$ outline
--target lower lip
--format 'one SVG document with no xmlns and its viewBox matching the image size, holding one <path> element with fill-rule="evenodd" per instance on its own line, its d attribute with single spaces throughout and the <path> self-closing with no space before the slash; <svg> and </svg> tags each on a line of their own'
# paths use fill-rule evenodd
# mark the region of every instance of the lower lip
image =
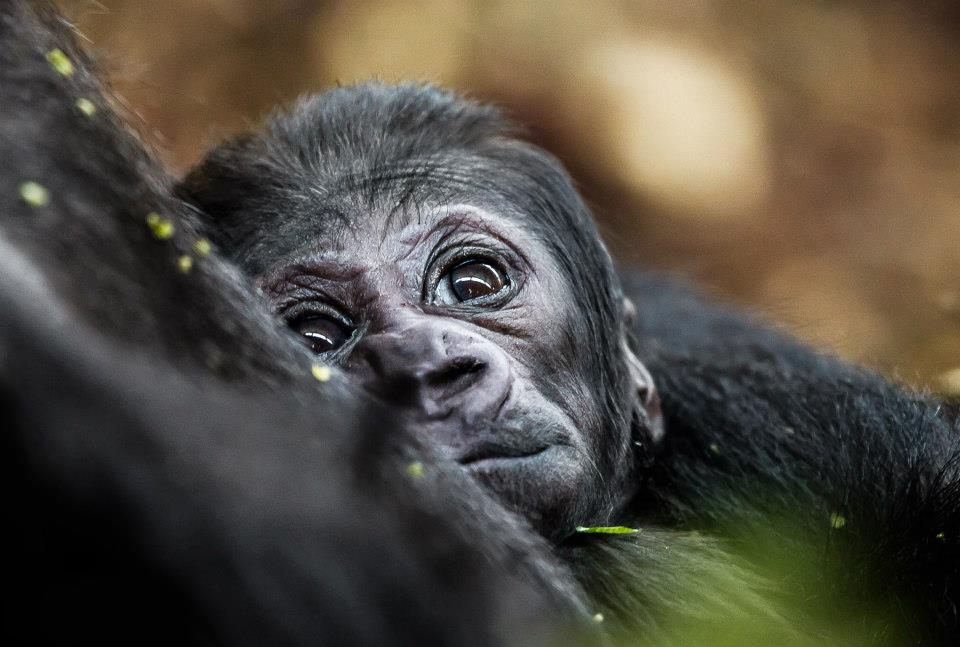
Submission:
<svg viewBox="0 0 960 647">
<path fill-rule="evenodd" d="M 527 462 L 531 462 L 542 458 L 552 447 L 546 447 L 542 449 L 529 454 L 518 456 L 496 456 L 479 459 L 467 462 L 462 464 L 465 469 L 473 471 L 482 470 L 482 471 L 517 467 L 517 466 Z"/>
</svg>

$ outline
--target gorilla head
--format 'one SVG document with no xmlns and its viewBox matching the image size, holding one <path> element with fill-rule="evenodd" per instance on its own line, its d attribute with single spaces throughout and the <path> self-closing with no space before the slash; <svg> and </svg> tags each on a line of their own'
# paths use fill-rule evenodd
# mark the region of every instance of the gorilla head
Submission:
<svg viewBox="0 0 960 647">
<path fill-rule="evenodd" d="M 330 91 L 270 120 L 264 130 L 218 146 L 183 182 L 180 195 L 206 213 L 214 241 L 255 278 L 281 317 L 324 362 L 338 365 L 376 392 L 398 404 L 411 425 L 552 538 L 562 537 L 576 525 L 605 521 L 631 496 L 640 459 L 662 433 L 657 397 L 649 374 L 627 345 L 626 327 L 633 308 L 624 298 L 608 254 L 599 239 L 591 215 L 558 162 L 544 152 L 511 136 L 510 128 L 496 111 L 429 87 L 370 84 Z"/>
</svg>

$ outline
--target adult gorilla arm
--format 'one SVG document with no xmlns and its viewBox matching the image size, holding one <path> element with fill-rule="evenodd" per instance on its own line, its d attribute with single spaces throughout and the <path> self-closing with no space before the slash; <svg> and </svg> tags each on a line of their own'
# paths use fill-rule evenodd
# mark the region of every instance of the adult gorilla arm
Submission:
<svg viewBox="0 0 960 647">
<path fill-rule="evenodd" d="M 304 406 L 304 394 L 224 386 L 201 374 L 170 370 L 155 354 L 116 346 L 62 315 L 62 304 L 15 303 L 4 292 L 1 320 L 5 344 L 0 403 L 5 424 L 3 496 L 8 521 L 7 586 L 16 592 L 2 631 L 41 644 L 136 638 L 147 643 L 308 644 L 329 640 L 335 644 L 511 644 L 526 633 L 520 629 L 559 612 L 575 590 L 541 552 L 541 546 L 469 485 L 430 461 L 430 453 L 399 441 L 378 415 L 360 416 L 349 398 L 313 393 L 314 404 Z M 426 474 L 414 481 L 405 470 L 411 460 L 422 460 Z M 527 583 L 504 571 L 506 566 L 526 572 Z"/>
<path fill-rule="evenodd" d="M 656 377 L 668 428 L 661 453 L 636 512 L 643 518 L 732 537 L 781 582 L 790 608 L 807 611 L 832 627 L 859 626 L 879 644 L 955 644 L 958 631 L 957 603 L 960 598 L 960 497 L 958 428 L 940 401 L 896 386 L 875 374 L 818 353 L 727 308 L 717 306 L 660 277 L 634 273 L 625 276 L 624 287 L 638 307 L 634 329 L 639 353 Z"/>
<path fill-rule="evenodd" d="M 384 423 L 382 412 L 333 379 L 324 385 L 312 378 L 310 360 L 281 334 L 262 306 L 215 255 L 199 253 L 186 209 L 168 192 L 169 180 L 111 109 L 82 52 L 47 5 L 18 1 L 0 3 L 0 416 L 3 421 L 3 498 L 7 516 L 5 586 L 15 599 L 1 630 L 9 637 L 34 643 L 113 642 L 236 644 L 528 644 L 529 635 L 519 629 L 577 608 L 577 591 L 531 533 L 460 475 L 432 462 L 432 454 Z M 405 467 L 415 459 L 425 464 L 423 478 L 410 477 Z"/>
</svg>

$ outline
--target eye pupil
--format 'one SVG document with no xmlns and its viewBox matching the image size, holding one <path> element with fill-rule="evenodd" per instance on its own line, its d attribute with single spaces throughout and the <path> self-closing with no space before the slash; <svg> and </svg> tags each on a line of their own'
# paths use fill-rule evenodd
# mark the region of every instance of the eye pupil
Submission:
<svg viewBox="0 0 960 647">
<path fill-rule="evenodd" d="M 481 261 L 471 260 L 456 266 L 450 273 L 450 286 L 453 293 L 459 301 L 467 301 L 492 295 L 501 291 L 506 286 L 506 281 L 502 273 L 492 265 Z"/>
<path fill-rule="evenodd" d="M 297 321 L 292 324 L 292 328 L 303 337 L 306 344 L 316 353 L 322 353 L 329 352 L 338 348 L 344 344 L 350 336 L 350 330 L 341 323 L 325 316 L 314 316 Z"/>
</svg>

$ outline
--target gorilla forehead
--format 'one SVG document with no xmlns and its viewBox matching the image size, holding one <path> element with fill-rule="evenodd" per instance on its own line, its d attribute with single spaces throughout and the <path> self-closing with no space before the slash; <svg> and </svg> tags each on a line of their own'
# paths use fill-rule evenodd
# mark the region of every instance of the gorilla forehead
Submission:
<svg viewBox="0 0 960 647">
<path fill-rule="evenodd" d="M 305 247 L 325 246 L 348 250 L 361 238 L 365 244 L 380 244 L 384 241 L 392 241 L 399 232 L 409 228 L 426 227 L 459 211 L 473 213 L 471 220 L 480 230 L 485 227 L 477 220 L 485 220 L 492 231 L 496 224 L 513 223 L 512 231 L 523 231 L 529 239 L 559 256 L 569 253 L 562 239 L 537 212 L 532 191 L 520 192 L 503 187 L 503 170 L 494 168 L 494 163 L 464 152 L 456 155 L 444 155 L 426 159 L 396 161 L 388 167 L 326 176 L 317 174 L 310 185 L 297 192 L 279 191 L 272 206 L 275 211 L 273 225 L 261 231 L 257 247 L 240 259 L 247 268 L 259 271 L 269 261 L 287 257 Z M 562 244 L 550 244 L 553 239 Z"/>
</svg>

